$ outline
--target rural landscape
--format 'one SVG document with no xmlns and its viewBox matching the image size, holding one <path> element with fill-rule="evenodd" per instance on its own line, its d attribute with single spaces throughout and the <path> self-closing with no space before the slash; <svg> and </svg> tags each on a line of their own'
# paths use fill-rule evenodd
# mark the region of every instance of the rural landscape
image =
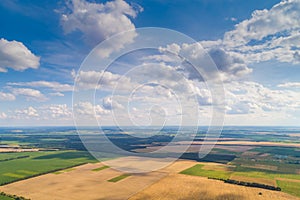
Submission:
<svg viewBox="0 0 300 200">
<path fill-rule="evenodd" d="M 0 160 L 1 170 L 0 183 L 1 199 L 54 199 L 83 199 L 199 199 L 201 195 L 205 199 L 300 199 L 300 176 L 299 169 L 300 155 L 299 146 L 300 129 L 296 127 L 225 127 L 219 140 L 212 151 L 205 158 L 198 159 L 198 147 L 206 144 L 201 140 L 205 135 L 205 127 L 201 128 L 188 151 L 182 155 L 180 159 L 160 170 L 142 174 L 127 174 L 104 165 L 89 154 L 85 149 L 73 127 L 52 128 L 46 127 L 44 128 L 25 128 L 21 129 L 1 128 L 1 149 Z M 123 147 L 133 152 L 149 151 L 164 145 L 167 140 L 171 140 L 178 128 L 174 127 L 164 128 L 159 134 L 148 139 L 128 138 L 127 134 L 117 128 L 109 127 L 110 133 L 106 135 L 118 143 L 123 143 Z M 90 128 L 86 130 L 92 137 L 96 130 Z M 185 145 L 184 140 L 177 145 Z M 159 142 L 159 138 L 165 138 Z"/>
<path fill-rule="evenodd" d="M 300 0 L 108 0 L 0 0 L 0 200 L 300 200 Z"/>
</svg>

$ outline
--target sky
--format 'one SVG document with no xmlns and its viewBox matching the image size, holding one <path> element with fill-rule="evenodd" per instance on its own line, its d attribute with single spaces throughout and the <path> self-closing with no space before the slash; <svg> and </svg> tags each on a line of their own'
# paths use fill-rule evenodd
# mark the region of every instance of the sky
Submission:
<svg viewBox="0 0 300 200">
<path fill-rule="evenodd" d="M 150 0 L 146 1 L 138 0 L 125 1 L 121 0 L 106 1 L 92 0 L 63 0 L 59 1 L 45 0 L 1 0 L 0 5 L 0 126 L 55 126 L 90 125 L 158 126 L 171 125 L 209 125 L 215 121 L 218 125 L 281 126 L 298 126 L 300 117 L 300 0 L 243 1 L 239 0 L 196 0 L 186 1 Z M 129 52 L 126 50 L 144 44 L 156 45 L 156 49 L 141 49 Z M 146 35 L 145 27 L 156 27 L 165 29 L 148 29 L 152 34 Z M 119 55 L 109 66 L 105 66 L 114 55 Z"/>
</svg>

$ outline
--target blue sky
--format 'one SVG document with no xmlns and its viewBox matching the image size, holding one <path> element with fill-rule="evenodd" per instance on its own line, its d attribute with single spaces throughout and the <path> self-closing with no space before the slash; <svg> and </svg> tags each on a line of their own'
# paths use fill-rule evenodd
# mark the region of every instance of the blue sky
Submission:
<svg viewBox="0 0 300 200">
<path fill-rule="evenodd" d="M 203 119 L 200 125 L 207 125 L 211 116 L 211 108 L 216 103 L 211 101 L 211 93 L 201 80 L 192 79 L 189 69 L 182 69 L 182 64 L 173 57 L 172 63 L 166 60 L 171 58 L 162 51 L 152 51 L 136 52 L 118 60 L 108 73 L 96 70 L 86 71 L 78 71 L 81 64 L 92 49 L 101 42 L 122 31 L 133 30 L 117 45 L 107 52 L 107 57 L 138 40 L 135 29 L 146 27 L 159 27 L 171 29 L 185 34 L 201 44 L 205 51 L 214 61 L 219 71 L 220 78 L 224 84 L 225 97 L 224 112 L 224 125 L 297 125 L 300 117 L 300 22 L 300 2 L 296 0 L 283 1 L 273 0 L 268 1 L 212 0 L 171 1 L 155 0 L 143 1 L 139 0 L 127 1 L 118 0 L 112 1 L 90 1 L 86 0 L 56 1 L 2 0 L 0 4 L 1 29 L 0 34 L 0 126 L 23 125 L 73 125 L 72 111 L 79 113 L 81 118 L 88 119 L 92 116 L 100 120 L 106 125 L 115 125 L 110 113 L 117 113 L 122 118 L 120 124 L 127 124 L 129 120 L 123 120 L 128 112 L 124 98 L 131 94 L 128 90 L 141 83 L 140 76 L 144 77 L 144 81 L 154 81 L 153 76 L 175 93 L 188 96 L 190 90 L 180 88 L 167 77 L 173 73 L 182 73 L 183 78 L 180 87 L 192 88 L 199 101 L 199 118 Z M 133 103 L 132 118 L 141 123 L 151 117 L 161 119 L 160 113 L 165 109 L 168 124 L 177 124 L 176 115 L 191 121 L 184 113 L 179 114 L 167 106 L 159 103 L 169 98 L 167 88 L 149 85 L 137 94 L 140 102 Z M 72 103 L 72 96 L 74 80 L 80 81 L 80 90 L 91 90 L 97 88 L 92 79 L 104 76 L 106 85 L 99 86 L 96 100 Z M 173 44 L 160 47 L 176 54 L 187 55 L 187 59 L 191 59 L 201 64 L 199 57 L 192 57 L 192 52 L 197 51 L 192 44 L 184 45 L 174 40 Z M 139 64 L 145 67 L 144 71 L 128 74 L 127 80 L 120 78 L 128 69 Z M 113 85 L 123 83 L 128 86 L 125 94 L 123 88 L 117 97 L 112 98 Z M 151 104 L 156 105 L 158 110 L 147 108 Z M 87 125 L 91 125 L 88 120 L 83 120 Z M 177 102 L 172 99 L 170 105 Z M 188 102 L 183 100 L 182 105 Z M 149 104 L 143 105 L 147 100 Z"/>
</svg>

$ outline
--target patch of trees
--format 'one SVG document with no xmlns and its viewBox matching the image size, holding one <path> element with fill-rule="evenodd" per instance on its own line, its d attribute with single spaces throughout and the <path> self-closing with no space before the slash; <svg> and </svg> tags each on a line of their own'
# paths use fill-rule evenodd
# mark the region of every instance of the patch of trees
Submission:
<svg viewBox="0 0 300 200">
<path fill-rule="evenodd" d="M 250 182 L 239 181 L 230 179 L 225 179 L 213 178 L 209 177 L 209 179 L 214 179 L 224 181 L 226 183 L 239 185 L 249 187 L 253 187 L 265 189 L 277 191 L 281 191 L 281 188 L 280 187 L 276 187 L 268 185 L 258 183 Z"/>
</svg>

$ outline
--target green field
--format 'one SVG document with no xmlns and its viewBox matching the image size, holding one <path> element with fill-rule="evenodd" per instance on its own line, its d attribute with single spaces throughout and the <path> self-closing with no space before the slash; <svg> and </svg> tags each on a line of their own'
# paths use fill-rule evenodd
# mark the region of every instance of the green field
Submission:
<svg viewBox="0 0 300 200">
<path fill-rule="evenodd" d="M 279 173 L 270 172 L 266 170 L 255 170 L 248 168 L 241 167 L 237 167 L 232 171 L 211 170 L 207 170 L 203 169 L 204 164 L 197 164 L 192 167 L 184 170 L 179 173 L 183 174 L 196 176 L 200 176 L 209 178 L 225 180 L 230 179 L 231 175 L 234 175 L 243 177 L 260 178 L 272 180 L 276 180 L 277 186 L 281 188 L 283 192 L 289 193 L 289 194 L 300 197 L 300 182 L 297 182 L 297 180 L 300 180 L 300 175 L 298 174 L 291 174 Z M 288 180 L 277 180 L 279 178 L 286 179 Z"/>
<path fill-rule="evenodd" d="M 97 168 L 91 170 L 94 171 L 99 171 L 109 168 L 109 166 L 104 166 Z"/>
<path fill-rule="evenodd" d="M 26 155 L 30 157 L 28 157 L 10 160 L 4 161 L 0 161 L 0 186 L 5 184 L 24 179 L 38 175 L 61 170 L 74 166 L 90 162 L 97 162 L 89 153 L 81 151 L 42 151 L 40 152 L 12 153 L 0 153 L 0 160 L 12 158 L 17 158 Z"/>
<path fill-rule="evenodd" d="M 276 181 L 278 186 L 282 189 L 282 191 L 296 196 L 300 197 L 300 182 L 292 182 L 286 181 L 278 180 Z"/>
<path fill-rule="evenodd" d="M 126 178 L 130 176 L 130 174 L 122 174 L 122 175 L 115 177 L 107 181 L 112 182 L 117 182 Z"/>
<path fill-rule="evenodd" d="M 14 198 L 11 198 L 6 196 L 0 195 L 0 200 L 14 200 Z"/>
<path fill-rule="evenodd" d="M 179 173 L 184 174 L 198 176 L 206 177 L 210 178 L 219 179 L 229 179 L 230 176 L 232 172 L 215 170 L 205 170 L 201 168 L 205 165 L 198 164 L 181 172 Z"/>
<path fill-rule="evenodd" d="M 0 192 L 0 200 L 29 200 L 26 198 L 14 195 L 3 193 L 5 192 Z"/>
</svg>

